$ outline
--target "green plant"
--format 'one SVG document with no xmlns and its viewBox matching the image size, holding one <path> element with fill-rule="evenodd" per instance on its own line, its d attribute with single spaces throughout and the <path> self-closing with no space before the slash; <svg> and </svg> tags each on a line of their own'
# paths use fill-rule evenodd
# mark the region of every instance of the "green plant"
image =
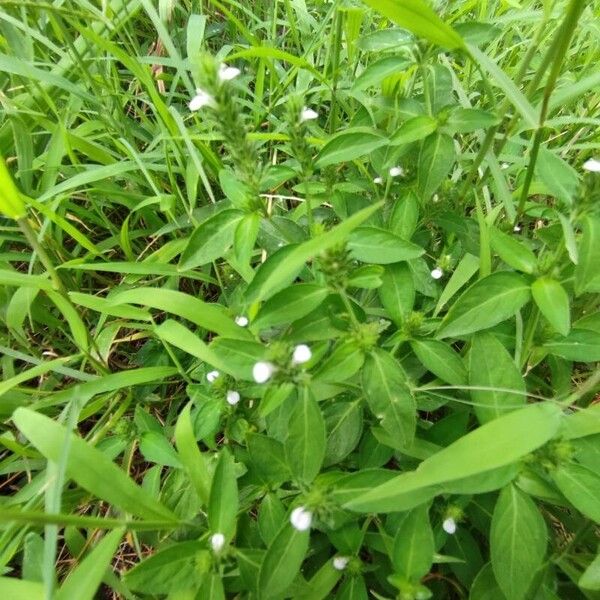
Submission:
<svg viewBox="0 0 600 600">
<path fill-rule="evenodd" d="M 359 2 L 109 0 L 42 3 L 4 0 L 0 2 L 0 178 L 1 412 L 0 591 L 6 598 L 81 600 L 97 597 L 190 599 L 271 598 L 537 600 L 595 598 L 600 591 L 598 547 L 600 416 L 596 397 L 600 389 L 600 238 L 598 138 L 598 3 L 575 0 L 456 2 L 369 0 Z"/>
</svg>

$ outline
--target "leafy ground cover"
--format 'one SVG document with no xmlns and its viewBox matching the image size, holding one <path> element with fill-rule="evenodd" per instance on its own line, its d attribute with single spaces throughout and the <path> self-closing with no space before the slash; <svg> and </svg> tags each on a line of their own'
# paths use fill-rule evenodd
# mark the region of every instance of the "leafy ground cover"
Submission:
<svg viewBox="0 0 600 600">
<path fill-rule="evenodd" d="M 0 385 L 0 595 L 8 600 L 159 599 L 368 599 L 575 600 L 600 598 L 598 524 L 600 520 L 600 370 L 600 118 L 600 3 L 575 0 L 397 1 L 214 0 L 0 0 L 0 346 L 2 374 Z"/>
</svg>

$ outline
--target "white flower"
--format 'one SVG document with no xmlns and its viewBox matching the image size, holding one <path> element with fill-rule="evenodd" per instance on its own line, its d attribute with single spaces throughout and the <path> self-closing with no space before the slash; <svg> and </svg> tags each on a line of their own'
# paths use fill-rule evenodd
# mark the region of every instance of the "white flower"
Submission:
<svg viewBox="0 0 600 600">
<path fill-rule="evenodd" d="M 447 533 L 452 535 L 456 532 L 457 526 L 455 520 L 451 517 L 444 519 L 442 526 L 444 531 Z"/>
<path fill-rule="evenodd" d="M 226 400 L 229 405 L 234 406 L 240 401 L 240 396 L 239 392 L 231 390 L 228 390 L 226 396 Z"/>
<path fill-rule="evenodd" d="M 211 536 L 210 540 L 210 544 L 212 549 L 215 553 L 219 553 L 223 548 L 225 544 L 225 538 L 224 534 L 220 533 L 216 533 Z"/>
<path fill-rule="evenodd" d="M 432 278 L 437 280 L 441 278 L 443 275 L 443 271 L 441 268 L 437 267 L 433 269 L 430 274 Z"/>
<path fill-rule="evenodd" d="M 379 176 L 378 176 L 373 179 L 373 183 L 377 185 L 381 185 L 383 182 L 383 178 Z"/>
<path fill-rule="evenodd" d="M 238 326 L 242 327 L 246 327 L 247 326 L 249 322 L 247 317 L 243 316 L 240 315 L 235 318 L 235 322 Z"/>
<path fill-rule="evenodd" d="M 220 81 L 222 82 L 231 80 L 238 76 L 241 72 L 239 68 L 227 66 L 226 64 L 222 63 L 219 68 L 218 76 Z"/>
<path fill-rule="evenodd" d="M 400 166 L 394 166 L 389 169 L 389 175 L 392 177 L 404 176 L 404 169 Z"/>
<path fill-rule="evenodd" d="M 303 107 L 300 117 L 300 121 L 303 122 L 310 120 L 313 120 L 318 118 L 318 113 L 312 109 L 311 109 L 307 107 Z"/>
<path fill-rule="evenodd" d="M 260 361 L 254 364 L 253 371 L 253 376 L 254 380 L 258 383 L 264 383 L 269 380 L 276 371 L 276 367 L 271 362 L 265 361 Z"/>
<path fill-rule="evenodd" d="M 312 513 L 306 509 L 302 505 L 293 510 L 290 516 L 290 522 L 295 529 L 299 531 L 305 531 L 310 528 L 312 521 Z"/>
<path fill-rule="evenodd" d="M 302 344 L 296 346 L 293 352 L 292 361 L 293 364 L 296 365 L 302 364 L 310 360 L 312 356 L 312 353 L 308 345 Z"/>
<path fill-rule="evenodd" d="M 199 88 L 196 88 L 196 96 L 190 101 L 188 106 L 191 111 L 197 111 L 206 106 L 215 107 L 215 103 L 214 99 L 210 94 Z"/>
<path fill-rule="evenodd" d="M 508 169 L 510 166 L 507 162 L 501 164 L 501 169 L 504 170 Z"/>
<path fill-rule="evenodd" d="M 600 172 L 600 160 L 594 159 L 589 159 L 583 164 L 583 168 L 588 171 L 593 172 Z"/>
<path fill-rule="evenodd" d="M 207 373 L 206 377 L 208 382 L 212 383 L 218 378 L 220 374 L 218 370 L 214 370 Z"/>
<path fill-rule="evenodd" d="M 335 570 L 341 571 L 345 569 L 349 561 L 349 558 L 345 556 L 337 556 L 333 558 L 333 566 Z"/>
<path fill-rule="evenodd" d="M 517 233 L 521 231 L 521 227 L 519 225 L 515 225 L 513 228 L 513 232 Z"/>
</svg>

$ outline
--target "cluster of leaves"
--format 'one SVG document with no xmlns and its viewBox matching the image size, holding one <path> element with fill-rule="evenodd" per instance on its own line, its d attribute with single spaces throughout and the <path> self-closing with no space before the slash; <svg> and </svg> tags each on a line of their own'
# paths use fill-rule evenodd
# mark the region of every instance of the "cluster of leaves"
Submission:
<svg viewBox="0 0 600 600">
<path fill-rule="evenodd" d="M 1 594 L 10 599 L 117 597 L 216 600 L 222 598 L 543 600 L 597 598 L 600 590 L 597 526 L 600 521 L 600 410 L 594 400 L 600 386 L 600 231 L 597 120 L 589 115 L 598 95 L 597 2 L 456 2 L 443 21 L 424 0 L 365 0 L 365 4 L 256 3 L 254 15 L 243 3 L 210 1 L 205 14 L 192 2 L 125 0 L 73 2 L 1 8 L 0 21 L 5 112 L 0 131 L 0 207 L 2 213 L 0 281 L 2 434 L 0 522 Z"/>
</svg>

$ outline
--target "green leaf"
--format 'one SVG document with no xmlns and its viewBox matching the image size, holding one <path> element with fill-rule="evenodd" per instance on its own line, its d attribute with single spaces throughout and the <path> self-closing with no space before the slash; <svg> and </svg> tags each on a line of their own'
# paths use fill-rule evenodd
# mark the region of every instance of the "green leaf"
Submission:
<svg viewBox="0 0 600 600">
<path fill-rule="evenodd" d="M 235 231 L 243 216 L 243 212 L 235 209 L 226 209 L 211 216 L 194 230 L 181 256 L 179 267 L 181 271 L 190 270 L 203 265 L 208 264 L 222 257 L 233 244 Z"/>
<path fill-rule="evenodd" d="M 586 292 L 600 293 L 600 270 L 597 268 L 600 263 L 600 217 L 589 215 L 582 218 L 581 223 L 582 232 L 578 248 L 579 252 L 579 260 L 575 268 L 575 291 L 578 296 Z"/>
<path fill-rule="evenodd" d="M 118 547 L 124 532 L 121 528 L 107 534 L 85 557 L 81 563 L 68 575 L 55 596 L 56 600 L 71 600 L 75 597 L 79 600 L 93 600 L 110 564 L 114 554 Z"/>
<path fill-rule="evenodd" d="M 387 144 L 388 144 L 388 139 L 371 129 L 364 127 L 357 127 L 344 130 L 330 137 L 319 153 L 315 161 L 315 166 L 320 169 L 343 162 L 348 162 L 366 155 Z"/>
<path fill-rule="evenodd" d="M 259 596 L 266 599 L 279 597 L 290 585 L 298 573 L 308 548 L 310 531 L 299 531 L 293 528 L 289 523 L 285 523 L 268 548 L 260 568 L 259 577 Z"/>
<path fill-rule="evenodd" d="M 252 258 L 252 256 L 260 225 L 261 217 L 259 213 L 255 212 L 246 215 L 240 220 L 235 230 L 234 237 L 234 253 L 236 258 L 240 263 L 245 264 L 249 263 Z"/>
<path fill-rule="evenodd" d="M 476 577 L 470 591 L 469 600 L 507 600 L 505 596 L 500 589 L 494 576 L 494 575 L 491 563 L 487 563 L 481 570 Z"/>
<path fill-rule="evenodd" d="M 530 290 L 527 281 L 521 276 L 515 273 L 507 272 L 496 272 L 478 281 L 469 287 L 457 300 L 447 313 L 437 333 L 437 337 L 458 337 L 492 327 L 514 315 L 530 299 Z"/>
<path fill-rule="evenodd" d="M 236 376 L 236 371 L 228 364 L 195 334 L 187 328 L 176 321 L 170 319 L 155 328 L 155 332 L 158 337 L 174 346 L 183 350 L 189 354 L 196 357 L 221 371 Z"/>
<path fill-rule="evenodd" d="M 175 443 L 181 461 L 196 492 L 205 506 L 208 502 L 210 489 L 210 476 L 206 459 L 199 449 L 194 433 L 191 417 L 191 410 L 193 403 L 189 402 L 181 412 L 177 420 L 175 431 Z"/>
<path fill-rule="evenodd" d="M 535 302 L 543 315 L 557 332 L 564 336 L 568 335 L 570 328 L 570 309 L 569 298 L 566 292 L 559 282 L 549 277 L 541 277 L 532 284 L 531 289 L 532 295 Z"/>
<path fill-rule="evenodd" d="M 433 133 L 424 140 L 421 147 L 418 163 L 417 188 L 421 198 L 424 202 L 428 202 L 453 168 L 456 157 L 456 152 L 453 140 L 448 134 L 438 133 Z"/>
<path fill-rule="evenodd" d="M 560 408 L 550 403 L 541 403 L 527 406 L 491 421 L 470 432 L 455 442 L 423 461 L 415 471 L 405 473 L 347 503 L 346 508 L 363 512 L 394 512 L 406 496 L 443 483 L 462 479 L 514 463 L 543 445 L 554 436 L 559 426 L 562 414 Z"/>
<path fill-rule="evenodd" d="M 327 560 L 315 574 L 311 578 L 308 582 L 308 587 L 305 592 L 301 592 L 294 596 L 294 600 L 322 600 L 332 597 L 331 592 L 342 576 L 342 572 L 334 567 L 332 560 Z"/>
<path fill-rule="evenodd" d="M 540 179 L 552 194 L 567 206 L 572 206 L 579 186 L 579 175 L 568 163 L 551 151 L 544 147 L 540 147 L 536 164 L 536 172 Z"/>
<path fill-rule="evenodd" d="M 118 291 L 109 298 L 112 305 L 127 304 L 137 304 L 179 316 L 203 328 L 221 335 L 241 339 L 250 339 L 250 334 L 243 328 L 238 326 L 228 314 L 227 310 L 220 304 L 204 302 L 195 296 L 174 290 L 155 288 L 138 287 L 134 289 Z"/>
<path fill-rule="evenodd" d="M 398 325 L 401 325 L 409 315 L 413 308 L 415 299 L 415 287 L 411 271 L 408 265 L 404 263 L 399 263 L 386 266 L 384 274 L 382 278 L 382 285 L 378 290 L 379 297 L 390 318 Z"/>
<path fill-rule="evenodd" d="M 369 6 L 398 25 L 431 42 L 451 50 L 464 47 L 464 43 L 460 35 L 448 25 L 442 21 L 424 0 L 404 0 L 400 3 L 390 0 L 362 0 Z"/>
<path fill-rule="evenodd" d="M 301 283 L 289 287 L 276 294 L 265 303 L 251 324 L 258 329 L 262 329 L 290 323 L 306 315 L 319 306 L 329 294 L 329 290 L 325 287 L 317 284 Z"/>
<path fill-rule="evenodd" d="M 450 114 L 444 126 L 453 133 L 469 133 L 481 129 L 485 129 L 497 125 L 500 120 L 497 116 L 489 112 L 480 109 L 466 108 L 458 107 L 450 112 Z"/>
<path fill-rule="evenodd" d="M 211 532 L 216 533 L 221 533 L 229 540 L 233 537 L 236 526 L 236 520 L 239 503 L 237 484 L 233 460 L 227 449 L 222 449 L 216 466 L 212 481 L 208 506 L 208 520 Z"/>
<path fill-rule="evenodd" d="M 404 122 L 396 131 L 392 136 L 389 143 L 394 146 L 409 144 L 427 137 L 438 129 L 438 125 L 437 120 L 427 115 L 419 115 Z"/>
<path fill-rule="evenodd" d="M 543 344 L 543 348 L 551 353 L 571 361 L 584 362 L 593 362 L 600 361 L 600 338 L 597 332 L 581 329 L 572 329 L 570 333 L 565 337 L 553 339 Z"/>
<path fill-rule="evenodd" d="M 282 502 L 275 493 L 267 493 L 264 497 L 260 505 L 258 517 L 258 527 L 262 540 L 268 546 L 276 536 L 285 521 L 286 516 L 286 512 Z"/>
<path fill-rule="evenodd" d="M 371 411 L 381 423 L 382 427 L 397 439 L 399 444 L 409 447 L 414 438 L 416 423 L 416 403 L 406 383 L 406 377 L 397 361 L 388 353 L 380 349 L 376 348 L 368 355 L 363 368 L 362 376 L 363 388 Z"/>
<path fill-rule="evenodd" d="M 254 433 L 250 433 L 247 437 L 248 452 L 249 452 L 251 464 L 259 477 L 265 485 L 270 485 L 277 486 L 291 478 L 291 473 L 285 458 L 285 453 L 283 444 L 279 441 L 271 437 Z"/>
<path fill-rule="evenodd" d="M 441 379 L 453 385 L 460 386 L 466 385 L 467 381 L 467 371 L 460 356 L 447 344 L 438 340 L 424 339 L 415 339 L 410 342 L 411 347 L 419 360 L 428 370 Z"/>
<path fill-rule="evenodd" d="M 63 448 L 68 436 L 70 449 L 66 464 L 66 474 L 85 490 L 131 514 L 150 519 L 157 519 L 177 522 L 177 517 L 133 482 L 126 474 L 101 452 L 51 419 L 28 409 L 18 407 L 13 416 L 13 421 L 22 434 L 26 436 L 42 455 L 50 461 L 59 462 L 63 454 Z"/>
<path fill-rule="evenodd" d="M 528 128 L 533 129 L 537 128 L 539 120 L 538 116 L 538 112 L 530 103 L 522 92 L 517 87 L 510 77 L 491 59 L 474 45 L 468 44 L 469 51 L 472 56 L 492 77 L 494 81 L 504 92 L 506 96 L 522 116 Z"/>
<path fill-rule="evenodd" d="M 286 460 L 294 476 L 299 480 L 305 483 L 311 483 L 319 472 L 324 460 L 326 445 L 326 426 L 320 408 L 307 387 L 303 387 L 300 391 L 300 396 L 293 411 L 290 415 L 287 437 L 284 444 Z"/>
<path fill-rule="evenodd" d="M 438 301 L 434 313 L 435 317 L 447 303 L 471 278 L 478 270 L 480 262 L 478 257 L 468 253 L 466 253 L 462 258 L 457 266 L 454 270 L 449 280 L 441 294 Z"/>
<path fill-rule="evenodd" d="M 364 353 L 355 341 L 350 340 L 337 344 L 333 351 L 320 365 L 318 369 L 313 376 L 315 381 L 326 383 L 343 383 L 352 377 L 362 366 L 364 362 Z"/>
<path fill-rule="evenodd" d="M 156 552 L 143 560 L 125 574 L 124 581 L 128 588 L 138 592 L 155 595 L 160 594 L 168 594 L 173 591 L 187 589 L 201 581 L 203 561 L 207 566 L 208 553 L 199 541 L 187 541 L 173 544 Z"/>
<path fill-rule="evenodd" d="M 586 590 L 600 591 L 600 554 L 597 554 L 593 561 L 589 564 L 581 576 L 578 582 L 578 586 Z"/>
<path fill-rule="evenodd" d="M 46 597 L 43 584 L 35 581 L 28 581 L 10 577 L 0 577 L 0 593 L 3 598 L 14 600 L 42 600 Z"/>
<path fill-rule="evenodd" d="M 500 417 L 526 404 L 527 395 L 525 383 L 522 376 L 513 359 L 505 348 L 495 336 L 488 332 L 479 332 L 472 337 L 468 358 L 469 386 L 482 389 L 472 389 L 470 392 L 475 412 L 480 423 L 484 423 Z"/>
<path fill-rule="evenodd" d="M 409 260 L 423 255 L 425 251 L 422 247 L 404 240 L 391 232 L 386 230 L 374 227 L 360 227 L 351 233 L 348 243 L 348 247 L 351 251 L 354 258 L 366 263 L 386 264 Z"/>
<path fill-rule="evenodd" d="M 595 472 L 587 468 L 574 463 L 560 465 L 556 470 L 552 472 L 552 477 L 558 488 L 572 505 L 584 515 L 597 523 L 600 523 L 600 476 Z"/>
<path fill-rule="evenodd" d="M 517 270 L 530 274 L 536 270 L 537 266 L 537 260 L 534 254 L 524 243 L 492 226 L 489 229 L 492 247 L 504 262 Z"/>
<path fill-rule="evenodd" d="M 349 233 L 357 227 L 381 207 L 381 201 L 357 212 L 330 230 L 307 241 L 297 245 L 284 247 L 270 257 L 261 265 L 246 292 L 246 299 L 249 304 L 268 298 L 291 283 L 298 275 L 310 259 L 327 249 L 345 240 Z"/>
<path fill-rule="evenodd" d="M 427 504 L 423 504 L 408 512 L 403 519 L 395 535 L 392 554 L 392 562 L 396 572 L 410 581 L 418 581 L 430 571 L 435 550 L 433 532 L 430 523 Z"/>
<path fill-rule="evenodd" d="M 410 192 L 401 199 L 396 200 L 393 205 L 389 220 L 389 230 L 393 233 L 406 240 L 410 240 L 414 233 L 417 227 L 419 219 L 419 200 L 414 192 Z"/>
<path fill-rule="evenodd" d="M 353 401 L 344 402 L 337 401 L 325 409 L 325 421 L 327 429 L 327 442 L 324 460 L 324 465 L 327 466 L 340 462 L 350 454 L 359 443 L 363 427 L 361 403 L 358 399 Z"/>
<path fill-rule="evenodd" d="M 547 545 L 547 529 L 544 520 L 533 501 L 528 496 L 512 485 L 508 485 L 502 491 L 495 506 L 492 519 L 490 538 L 492 568 L 498 585 L 508 599 L 521 600 L 528 596 L 528 591 L 543 563 Z"/>
<path fill-rule="evenodd" d="M 380 59 L 370 64 L 354 81 L 351 87 L 351 91 L 363 90 L 378 84 L 384 79 L 389 76 L 406 70 L 413 62 L 405 57 L 395 56 L 389 56 Z"/>
<path fill-rule="evenodd" d="M 154 431 L 145 432 L 141 437 L 140 442 L 140 451 L 146 460 L 163 466 L 182 467 L 178 455 L 163 434 Z"/>
</svg>

